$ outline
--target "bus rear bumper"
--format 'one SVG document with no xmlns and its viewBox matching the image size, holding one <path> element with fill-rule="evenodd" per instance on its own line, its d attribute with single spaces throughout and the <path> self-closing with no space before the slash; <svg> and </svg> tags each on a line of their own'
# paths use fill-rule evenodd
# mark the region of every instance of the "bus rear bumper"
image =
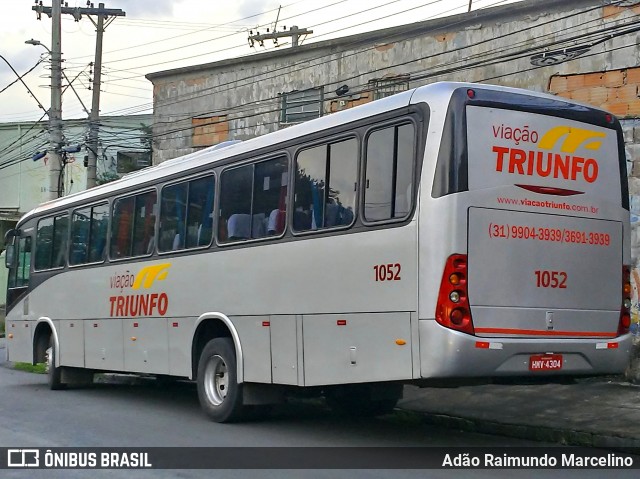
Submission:
<svg viewBox="0 0 640 479">
<path fill-rule="evenodd" d="M 630 334 L 611 339 L 490 338 L 483 338 L 463 333 L 443 327 L 432 319 L 419 321 L 420 351 L 420 374 L 421 378 L 505 377 L 512 376 L 529 377 L 618 374 L 623 372 L 629 364 L 632 341 Z M 552 365 L 553 369 L 545 369 L 531 370 L 532 355 L 534 358 L 542 356 L 556 358 Z M 557 367 L 561 357 L 561 367 Z"/>
</svg>

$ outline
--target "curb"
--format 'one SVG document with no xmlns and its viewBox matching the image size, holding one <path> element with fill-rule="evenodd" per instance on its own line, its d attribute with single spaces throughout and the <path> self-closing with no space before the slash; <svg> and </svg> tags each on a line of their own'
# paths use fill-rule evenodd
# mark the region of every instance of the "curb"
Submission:
<svg viewBox="0 0 640 479">
<path fill-rule="evenodd" d="M 419 418 L 423 423 L 470 432 L 504 436 L 544 442 L 551 442 L 569 446 L 593 447 L 619 450 L 620 451 L 637 453 L 638 448 L 640 448 L 640 439 L 609 435 L 605 433 L 595 433 L 565 428 L 504 423 L 474 418 L 465 418 L 435 413 L 414 411 L 398 407 L 396 412 Z"/>
</svg>

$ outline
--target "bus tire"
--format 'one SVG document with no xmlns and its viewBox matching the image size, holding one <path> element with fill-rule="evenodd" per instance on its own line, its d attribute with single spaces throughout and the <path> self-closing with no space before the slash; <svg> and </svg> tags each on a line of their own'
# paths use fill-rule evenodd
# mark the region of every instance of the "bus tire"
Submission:
<svg viewBox="0 0 640 479">
<path fill-rule="evenodd" d="M 56 352 L 55 343 L 52 336 L 49 342 L 49 346 L 46 352 L 46 360 L 48 379 L 48 385 L 51 390 L 60 390 L 66 388 L 66 384 L 61 381 L 62 367 L 55 365 L 55 354 Z"/>
<path fill-rule="evenodd" d="M 220 423 L 237 421 L 242 418 L 243 408 L 242 385 L 237 383 L 237 363 L 234 343 L 231 338 L 224 337 L 210 340 L 203 349 L 198 363 L 197 386 L 199 400 L 202 408 L 209 418 Z"/>
</svg>

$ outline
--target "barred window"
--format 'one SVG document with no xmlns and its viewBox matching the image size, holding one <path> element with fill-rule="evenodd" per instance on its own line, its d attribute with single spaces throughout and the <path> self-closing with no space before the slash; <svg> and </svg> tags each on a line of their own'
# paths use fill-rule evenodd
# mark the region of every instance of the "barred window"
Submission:
<svg viewBox="0 0 640 479">
<path fill-rule="evenodd" d="M 297 123 L 302 122 L 322 116 L 323 92 L 321 88 L 310 89 L 285 93 L 281 96 L 282 100 L 281 123 Z"/>
<path fill-rule="evenodd" d="M 379 79 L 374 79 L 369 81 L 369 85 L 373 92 L 373 99 L 376 100 L 384 98 L 405 91 L 409 90 L 409 75 L 398 75 L 398 76 Z"/>
</svg>

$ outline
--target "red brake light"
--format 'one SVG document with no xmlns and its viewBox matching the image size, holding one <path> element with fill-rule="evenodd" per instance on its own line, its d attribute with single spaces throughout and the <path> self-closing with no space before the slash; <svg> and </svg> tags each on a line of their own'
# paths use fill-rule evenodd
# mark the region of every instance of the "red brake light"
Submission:
<svg viewBox="0 0 640 479">
<path fill-rule="evenodd" d="M 472 89 L 468 89 L 467 92 L 468 97 L 471 99 L 475 98 L 475 91 Z"/>
<path fill-rule="evenodd" d="M 443 326 L 470 334 L 474 334 L 474 329 L 472 321 L 468 299 L 467 288 L 467 255 L 455 254 L 449 257 L 446 262 L 442 278 L 436 309 L 436 321 Z"/>
<path fill-rule="evenodd" d="M 631 314 L 630 310 L 631 300 L 631 293 L 632 289 L 630 279 L 630 267 L 625 265 L 624 264 L 622 272 L 622 299 L 618 331 L 618 335 L 623 335 L 628 333 L 631 325 Z"/>
</svg>

